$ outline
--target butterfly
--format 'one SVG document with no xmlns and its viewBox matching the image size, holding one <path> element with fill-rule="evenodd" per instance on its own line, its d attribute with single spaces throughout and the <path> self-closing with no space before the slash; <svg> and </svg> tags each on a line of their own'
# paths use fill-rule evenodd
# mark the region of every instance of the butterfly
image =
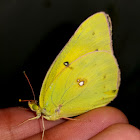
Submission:
<svg viewBox="0 0 140 140">
<path fill-rule="evenodd" d="M 37 119 L 41 117 L 48 120 L 54 121 L 63 118 L 67 118 L 79 115 L 96 108 L 104 106 L 111 102 L 117 95 L 119 89 L 120 81 L 120 72 L 117 61 L 113 53 L 112 42 L 112 26 L 110 17 L 104 12 L 98 12 L 85 20 L 78 28 L 74 34 L 62 50 L 58 55 L 52 64 L 47 73 L 43 82 L 39 98 L 39 106 L 36 101 L 29 101 L 28 104 L 31 110 L 36 112 L 36 117 L 29 119 L 30 120 Z"/>
</svg>

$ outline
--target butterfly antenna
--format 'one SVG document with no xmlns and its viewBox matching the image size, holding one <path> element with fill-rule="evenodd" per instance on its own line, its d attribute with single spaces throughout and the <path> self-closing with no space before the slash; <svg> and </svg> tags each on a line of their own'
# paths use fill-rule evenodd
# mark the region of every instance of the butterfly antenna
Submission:
<svg viewBox="0 0 140 140">
<path fill-rule="evenodd" d="M 35 100 L 35 96 L 34 91 L 28 77 L 25 72 L 24 70 L 23 73 L 28 82 L 31 89 L 34 97 L 34 102 Z M 30 99 L 30 101 L 31 101 L 31 100 Z"/>
</svg>

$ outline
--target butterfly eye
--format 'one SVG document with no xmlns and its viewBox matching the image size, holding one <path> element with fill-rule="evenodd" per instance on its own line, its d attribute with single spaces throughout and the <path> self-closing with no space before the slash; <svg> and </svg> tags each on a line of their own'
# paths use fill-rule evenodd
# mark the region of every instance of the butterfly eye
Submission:
<svg viewBox="0 0 140 140">
<path fill-rule="evenodd" d="M 65 66 L 69 66 L 69 62 L 65 62 L 63 63 Z"/>
</svg>

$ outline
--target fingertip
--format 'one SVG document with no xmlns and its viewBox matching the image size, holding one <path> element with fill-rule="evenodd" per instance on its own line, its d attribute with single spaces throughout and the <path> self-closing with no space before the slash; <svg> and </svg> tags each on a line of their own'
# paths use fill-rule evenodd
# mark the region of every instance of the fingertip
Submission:
<svg viewBox="0 0 140 140">
<path fill-rule="evenodd" d="M 110 125 L 116 123 L 128 123 L 128 120 L 126 116 L 123 112 L 116 108 L 107 106 L 105 107 L 101 107 L 90 111 L 81 115 L 82 116 L 77 117 L 77 118 L 89 120 L 94 123 L 98 123 L 98 124 L 102 122 L 103 123 Z"/>
<path fill-rule="evenodd" d="M 101 132 L 95 136 L 90 139 L 91 140 L 102 140 L 100 139 L 109 140 L 123 140 L 121 139 L 125 140 L 123 139 L 130 140 L 140 140 L 140 130 L 133 126 L 129 124 L 115 124 L 105 129 Z"/>
<path fill-rule="evenodd" d="M 109 122 L 109 120 L 112 121 L 116 121 L 113 123 L 117 122 L 115 123 L 129 123 L 127 118 L 125 114 L 120 110 L 114 107 L 106 106 L 107 107 L 103 107 L 99 108 L 99 111 L 103 113 L 102 114 L 104 117 L 105 120 L 106 118 Z"/>
</svg>

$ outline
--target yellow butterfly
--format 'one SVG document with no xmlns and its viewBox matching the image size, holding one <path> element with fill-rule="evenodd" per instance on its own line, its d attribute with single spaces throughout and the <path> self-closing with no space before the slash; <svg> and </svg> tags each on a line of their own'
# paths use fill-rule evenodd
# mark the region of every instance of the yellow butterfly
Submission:
<svg viewBox="0 0 140 140">
<path fill-rule="evenodd" d="M 36 104 L 36 101 L 29 101 L 28 103 L 31 110 L 35 111 L 37 116 L 35 118 L 29 119 L 31 120 L 40 118 L 41 116 L 48 120 L 57 120 L 61 118 L 66 118 L 78 115 L 98 107 L 104 106 L 111 102 L 117 95 L 118 90 L 120 83 L 120 73 L 117 62 L 113 53 L 112 44 L 112 32 L 111 21 L 109 17 L 106 13 L 102 12 L 98 12 L 87 19 L 81 24 L 72 37 L 56 58 L 47 73 L 42 86 L 39 99 L 39 105 Z"/>
</svg>

